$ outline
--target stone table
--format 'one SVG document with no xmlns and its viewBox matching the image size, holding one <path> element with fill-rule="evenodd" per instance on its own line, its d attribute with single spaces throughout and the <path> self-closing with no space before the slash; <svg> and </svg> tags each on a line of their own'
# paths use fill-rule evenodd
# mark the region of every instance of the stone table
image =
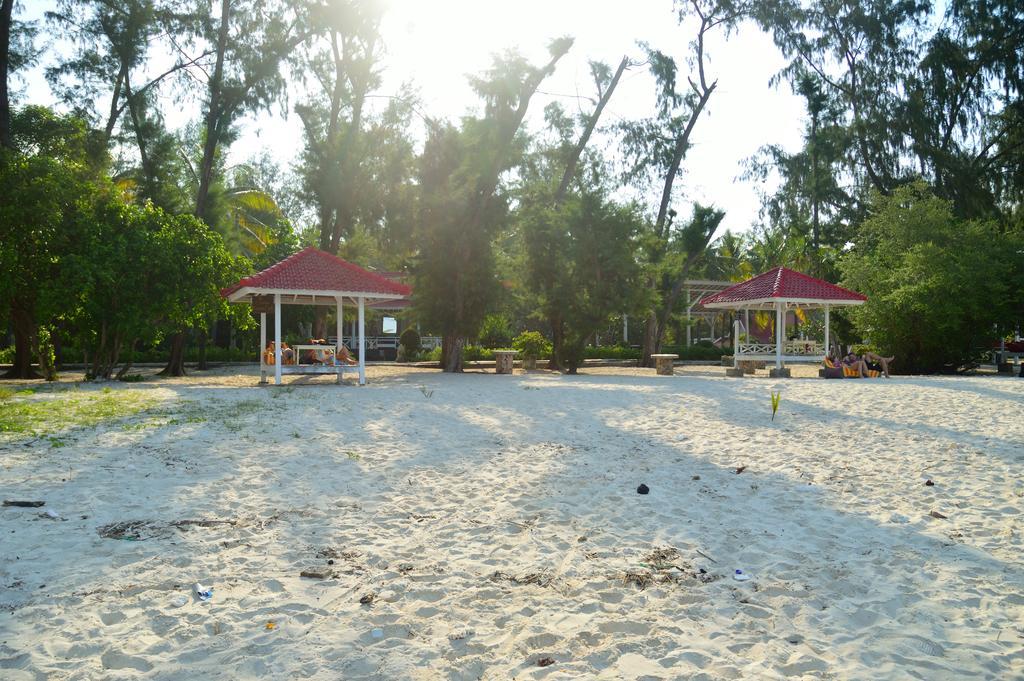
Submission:
<svg viewBox="0 0 1024 681">
<path fill-rule="evenodd" d="M 652 354 L 651 356 L 656 362 L 656 371 L 658 375 L 674 375 L 673 361 L 679 358 L 677 354 Z"/>
<path fill-rule="evenodd" d="M 496 370 L 496 374 L 513 374 L 514 359 L 517 351 L 500 351 L 494 351 Z"/>
</svg>

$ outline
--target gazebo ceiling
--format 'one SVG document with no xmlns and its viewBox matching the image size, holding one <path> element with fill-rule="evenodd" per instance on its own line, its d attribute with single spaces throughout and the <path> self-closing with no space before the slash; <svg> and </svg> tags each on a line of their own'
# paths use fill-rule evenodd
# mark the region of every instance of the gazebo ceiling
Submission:
<svg viewBox="0 0 1024 681">
<path fill-rule="evenodd" d="M 853 291 L 784 267 L 778 267 L 705 298 L 701 301 L 704 308 L 721 309 L 773 309 L 780 303 L 788 306 L 815 307 L 853 305 L 860 305 L 866 301 L 866 297 Z"/>
<path fill-rule="evenodd" d="M 230 302 L 251 302 L 254 296 L 281 294 L 282 304 L 313 304 L 320 298 L 320 304 L 328 304 L 337 298 L 364 298 L 368 300 L 395 300 L 408 297 L 412 291 L 410 287 L 315 248 L 309 247 L 254 275 L 244 278 L 233 286 L 220 291 Z"/>
</svg>

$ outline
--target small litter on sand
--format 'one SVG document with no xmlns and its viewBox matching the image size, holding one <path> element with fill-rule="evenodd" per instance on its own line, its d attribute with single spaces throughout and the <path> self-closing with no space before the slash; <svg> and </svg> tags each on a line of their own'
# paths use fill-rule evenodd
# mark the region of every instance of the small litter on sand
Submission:
<svg viewBox="0 0 1024 681">
<path fill-rule="evenodd" d="M 736 569 L 733 575 L 734 580 L 739 581 L 750 581 L 751 577 L 740 569 Z"/>
<path fill-rule="evenodd" d="M 948 516 L 945 515 L 937 511 L 933 510 L 928 514 L 932 517 L 938 519 L 948 519 Z"/>
<path fill-rule="evenodd" d="M 555 660 L 550 657 L 542 657 L 537 662 L 537 666 L 542 667 L 546 667 L 555 664 Z"/>
<path fill-rule="evenodd" d="M 637 493 L 641 495 L 649 494 L 650 488 L 645 484 L 640 484 L 637 488 Z"/>
<path fill-rule="evenodd" d="M 209 601 L 212 597 L 213 591 L 213 587 L 206 587 L 197 582 L 193 587 L 194 592 L 200 601 Z"/>
<path fill-rule="evenodd" d="M 3 500 L 3 506 L 8 507 L 27 507 L 31 508 L 36 507 L 41 507 L 45 505 L 45 501 L 30 501 L 8 500 Z"/>
</svg>

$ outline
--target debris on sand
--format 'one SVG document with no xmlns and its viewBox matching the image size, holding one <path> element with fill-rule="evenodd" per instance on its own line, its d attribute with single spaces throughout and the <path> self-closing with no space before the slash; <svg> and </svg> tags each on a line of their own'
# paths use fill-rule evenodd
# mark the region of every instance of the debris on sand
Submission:
<svg viewBox="0 0 1024 681">
<path fill-rule="evenodd" d="M 946 519 L 949 517 L 937 511 L 933 510 L 928 514 L 932 517 L 938 519 Z"/>
<path fill-rule="evenodd" d="M 31 501 L 9 500 L 3 500 L 3 507 L 20 507 L 33 508 L 45 506 L 45 501 Z"/>
<path fill-rule="evenodd" d="M 332 578 L 335 574 L 331 571 L 324 569 L 313 569 L 311 570 L 303 570 L 299 573 L 301 578 L 316 579 L 320 580 Z"/>
<path fill-rule="evenodd" d="M 507 581 L 519 585 L 536 585 L 542 587 L 548 587 L 553 583 L 554 579 L 552 575 L 547 571 L 526 574 L 521 576 L 517 576 L 501 571 L 497 571 L 491 575 L 489 579 L 494 582 L 503 581 Z"/>
<path fill-rule="evenodd" d="M 143 520 L 133 520 L 113 523 L 96 528 L 98 533 L 102 538 L 133 541 L 142 541 L 150 537 L 143 536 L 143 531 L 147 529 L 152 529 L 153 524 L 149 521 Z"/>
<path fill-rule="evenodd" d="M 545 657 L 537 660 L 537 666 L 542 667 L 546 667 L 555 664 L 555 660 L 550 657 Z"/>
<path fill-rule="evenodd" d="M 368 592 L 359 599 L 359 603 L 362 605 L 372 605 L 377 597 L 377 592 Z"/>
<path fill-rule="evenodd" d="M 637 489 L 637 493 L 641 495 L 645 495 L 649 494 L 650 488 L 645 484 L 640 484 Z"/>
</svg>

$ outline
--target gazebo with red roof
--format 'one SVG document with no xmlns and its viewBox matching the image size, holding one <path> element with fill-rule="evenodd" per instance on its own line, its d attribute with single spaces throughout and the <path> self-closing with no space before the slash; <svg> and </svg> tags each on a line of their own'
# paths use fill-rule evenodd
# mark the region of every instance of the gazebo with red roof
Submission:
<svg viewBox="0 0 1024 681">
<path fill-rule="evenodd" d="M 706 298 L 701 302 L 705 308 L 743 310 L 745 314 L 745 329 L 749 329 L 749 310 L 776 310 L 776 343 L 762 343 L 740 342 L 739 319 L 734 325 L 734 367 L 742 360 L 775 360 L 776 375 L 789 375 L 783 368 L 783 362 L 823 361 L 829 348 L 829 312 L 831 307 L 859 305 L 867 301 L 865 296 L 836 285 L 784 267 L 778 267 Z M 785 336 L 786 312 L 792 309 L 821 309 L 825 310 L 825 335 L 823 344 L 814 341 L 802 340 L 787 341 Z"/>
<path fill-rule="evenodd" d="M 307 366 L 281 366 L 281 304 L 303 305 L 334 304 L 337 309 L 337 351 L 340 352 L 342 341 L 342 317 L 344 301 L 348 300 L 358 306 L 358 361 L 359 383 L 365 385 L 365 336 L 364 310 L 366 305 L 406 299 L 411 293 L 411 288 L 377 273 L 369 271 L 329 253 L 311 247 L 300 251 L 256 274 L 242 279 L 232 287 L 222 290 L 222 295 L 231 303 L 251 303 L 260 310 L 261 332 L 261 383 L 265 383 L 267 373 L 263 350 L 266 346 L 266 311 L 272 299 L 274 313 L 275 383 L 281 385 L 283 373 L 316 373 L 337 372 L 340 383 L 342 366 L 325 366 L 316 371 Z"/>
</svg>

